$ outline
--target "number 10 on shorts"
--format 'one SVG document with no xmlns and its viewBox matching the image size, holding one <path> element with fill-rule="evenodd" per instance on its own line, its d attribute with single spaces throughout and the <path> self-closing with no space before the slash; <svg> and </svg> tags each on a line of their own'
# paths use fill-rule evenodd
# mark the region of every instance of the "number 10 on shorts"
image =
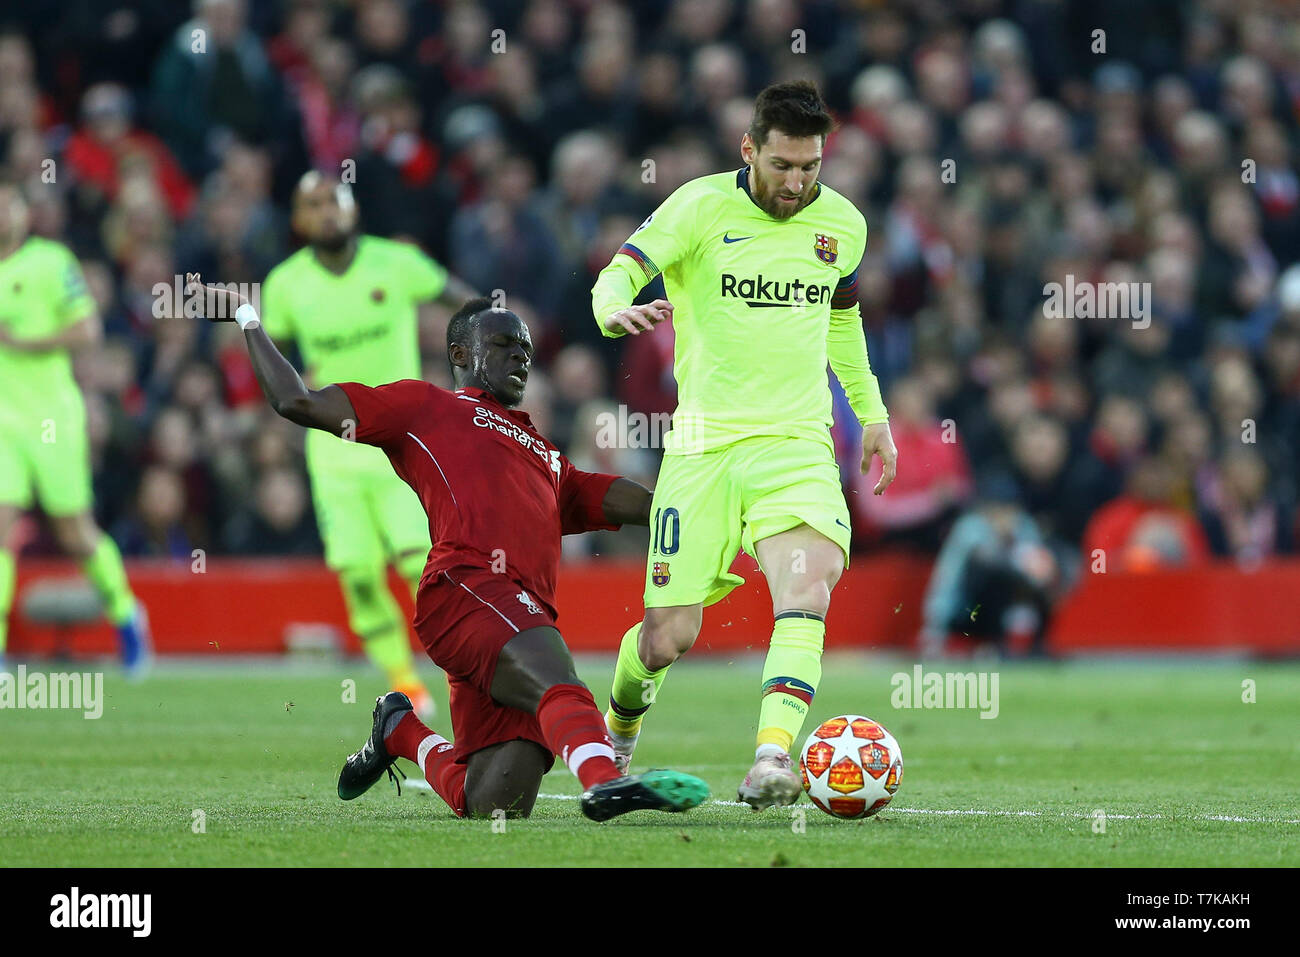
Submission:
<svg viewBox="0 0 1300 957">
<path fill-rule="evenodd" d="M 652 552 L 656 554 L 672 555 L 677 552 L 679 545 L 680 523 L 677 508 L 662 508 L 656 510 L 652 524 L 653 534 Z"/>
</svg>

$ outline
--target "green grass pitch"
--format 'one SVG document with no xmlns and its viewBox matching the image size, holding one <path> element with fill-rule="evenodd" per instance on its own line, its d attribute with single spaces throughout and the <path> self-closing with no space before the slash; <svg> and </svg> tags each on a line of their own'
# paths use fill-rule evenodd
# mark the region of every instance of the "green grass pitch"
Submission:
<svg viewBox="0 0 1300 957">
<path fill-rule="evenodd" d="M 1001 713 L 991 721 L 972 710 L 895 710 L 891 705 L 891 676 L 912 663 L 864 656 L 828 656 L 812 717 L 862 712 L 886 724 L 902 745 L 907 773 L 893 804 L 873 820 L 838 822 L 808 804 L 760 813 L 714 802 L 681 816 L 641 812 L 598 826 L 579 816 L 576 781 L 559 765 L 542 782 L 543 797 L 530 821 L 458 821 L 433 793 L 404 788 L 400 797 L 386 779 L 354 803 L 339 802 L 333 789 L 343 757 L 365 740 L 380 679 L 361 661 L 336 665 L 162 663 L 148 682 L 130 686 L 109 672 L 103 718 L 88 721 L 74 711 L 0 710 L 0 863 L 13 866 L 536 866 L 540 865 L 697 866 L 1296 866 L 1300 861 L 1300 665 L 1229 661 L 1167 662 L 1131 661 L 1029 665 L 929 665 L 930 670 L 998 670 Z M 761 660 L 696 657 L 676 665 L 647 721 L 634 769 L 671 765 L 707 779 L 717 802 L 731 801 L 750 762 Z M 581 674 L 603 702 L 613 659 L 581 659 Z M 441 717 L 433 726 L 446 731 L 446 687 L 430 668 Z M 1254 681 L 1255 703 L 1242 702 L 1245 679 Z M 346 679 L 356 683 L 356 703 L 343 701 Z"/>
</svg>

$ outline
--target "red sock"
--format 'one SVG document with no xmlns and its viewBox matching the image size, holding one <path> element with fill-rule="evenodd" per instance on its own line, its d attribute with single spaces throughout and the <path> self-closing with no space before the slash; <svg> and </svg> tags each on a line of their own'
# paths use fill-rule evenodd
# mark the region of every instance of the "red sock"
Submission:
<svg viewBox="0 0 1300 957">
<path fill-rule="evenodd" d="M 458 817 L 466 813 L 465 783 L 467 765 L 456 762 L 453 745 L 421 722 L 414 712 L 408 712 L 384 740 L 385 747 L 390 754 L 408 759 L 419 765 L 427 781 Z"/>
<path fill-rule="evenodd" d="M 548 746 L 561 757 L 585 788 L 620 777 L 614 762 L 614 752 L 607 735 L 603 717 L 596 706 L 591 691 L 580 685 L 563 684 L 550 687 L 541 698 L 536 714 Z"/>
</svg>

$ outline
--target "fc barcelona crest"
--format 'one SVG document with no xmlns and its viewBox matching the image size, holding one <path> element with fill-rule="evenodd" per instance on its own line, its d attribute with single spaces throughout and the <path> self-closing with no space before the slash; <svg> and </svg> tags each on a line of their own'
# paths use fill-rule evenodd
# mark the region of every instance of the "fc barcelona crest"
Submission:
<svg viewBox="0 0 1300 957">
<path fill-rule="evenodd" d="M 827 264 L 834 264 L 838 257 L 838 242 L 836 238 L 817 233 L 815 243 L 815 253 L 818 259 Z"/>
<path fill-rule="evenodd" d="M 670 579 L 669 562 L 654 562 L 652 569 L 652 581 L 655 586 L 661 587 L 667 584 Z"/>
</svg>

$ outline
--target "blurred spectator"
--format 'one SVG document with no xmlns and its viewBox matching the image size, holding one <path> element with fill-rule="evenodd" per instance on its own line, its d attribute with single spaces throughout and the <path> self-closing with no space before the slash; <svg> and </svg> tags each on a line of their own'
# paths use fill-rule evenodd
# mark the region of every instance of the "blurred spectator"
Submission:
<svg viewBox="0 0 1300 957">
<path fill-rule="evenodd" d="M 588 243 L 581 259 L 566 278 L 557 306 L 558 331 L 564 342 L 590 344 L 603 352 L 610 341 L 603 336 L 592 314 L 592 287 L 599 273 L 608 263 L 641 222 L 639 218 L 614 208 L 601 217 L 598 230 Z M 635 344 L 629 344 L 629 350 L 635 349 Z"/>
<path fill-rule="evenodd" d="M 601 202 L 612 185 L 617 167 L 617 146 L 601 134 L 590 132 L 572 134 L 560 142 L 555 151 L 551 173 L 552 185 L 544 194 L 539 205 L 539 210 L 551 224 L 557 246 L 553 254 L 565 265 L 580 261 L 589 243 L 595 238 L 600 224 Z"/>
<path fill-rule="evenodd" d="M 1215 554 L 1232 558 L 1245 567 L 1255 567 L 1266 558 L 1292 551 L 1291 529 L 1283 509 L 1268 497 L 1268 470 L 1263 458 L 1257 451 L 1248 447 L 1241 447 L 1226 454 L 1221 463 L 1218 494 L 1202 516 L 1209 543 Z"/>
<path fill-rule="evenodd" d="M 243 509 L 227 524 L 224 535 L 224 547 L 231 552 L 254 555 L 311 555 L 320 553 L 321 545 L 311 510 L 306 484 L 299 473 L 285 468 L 272 468 L 257 479 L 251 510 Z"/>
<path fill-rule="evenodd" d="M 901 462 L 916 463 L 910 468 L 901 470 L 885 496 L 871 493 L 883 469 L 877 458 L 866 475 L 855 469 L 852 501 L 859 529 L 870 539 L 885 545 L 904 545 L 930 552 L 937 551 L 952 517 L 973 491 L 968 459 L 954 422 L 942 423 L 936 418 L 930 397 L 921 379 L 907 377 L 896 383 L 888 396 L 891 429 Z"/>
<path fill-rule="evenodd" d="M 1196 508 L 1200 502 L 1209 500 L 1213 495 L 1217 477 L 1213 454 L 1212 432 L 1208 418 L 1192 409 L 1187 409 L 1167 423 L 1164 441 L 1159 453 L 1172 469 L 1172 486 L 1171 501 L 1179 508 Z"/>
<path fill-rule="evenodd" d="M 682 103 L 679 95 L 682 64 L 668 51 L 652 51 L 640 58 L 636 77 L 635 112 L 626 124 L 627 138 L 624 145 L 629 156 L 637 157 L 648 155 L 651 145 L 666 140 L 680 126 L 697 126 L 701 120 L 700 114 L 690 106 Z M 747 126 L 751 110 L 746 102 L 745 122 Z M 739 143 L 739 136 L 728 142 L 733 147 Z"/>
<path fill-rule="evenodd" d="M 490 66 L 493 23 L 485 9 L 476 2 L 460 2 L 445 7 L 441 29 L 418 42 L 416 58 L 432 67 L 421 90 L 423 97 L 435 102 L 448 92 L 469 95 L 485 92 L 491 85 L 491 70 Z M 372 10 L 397 11 L 405 7 L 397 0 L 380 0 L 362 5 L 362 16 Z M 407 30 L 398 25 L 396 12 L 388 14 L 392 35 L 406 38 L 419 37 L 420 30 Z M 416 14 L 418 7 L 409 5 L 412 15 Z"/>
<path fill-rule="evenodd" d="M 631 130 L 634 114 L 634 101 L 630 87 L 631 77 L 630 65 L 634 62 L 632 37 L 612 37 L 598 42 L 589 40 L 579 48 L 575 57 L 576 74 L 572 79 L 557 81 L 546 107 L 551 135 L 557 141 L 578 130 L 597 130 L 620 136 Z"/>
<path fill-rule="evenodd" d="M 261 39 L 247 27 L 245 0 L 194 0 L 195 18 L 182 25 L 162 52 L 154 74 L 152 90 L 152 112 L 158 132 L 191 176 L 202 176 L 216 166 L 228 145 L 236 139 L 268 147 L 289 166 L 301 166 L 301 140 L 297 119 L 287 108 L 282 81 L 268 60 Z"/>
<path fill-rule="evenodd" d="M 1158 457 L 1148 457 L 1139 461 L 1132 470 L 1125 492 L 1093 513 L 1084 534 L 1084 561 L 1095 570 L 1102 569 L 1106 573 L 1142 571 L 1160 567 L 1186 567 L 1204 564 L 1210 557 L 1209 545 L 1202 529 L 1191 513 L 1173 505 L 1173 476 L 1169 465 Z"/>
<path fill-rule="evenodd" d="M 570 66 L 571 41 L 573 32 L 570 8 L 563 0 L 528 0 L 520 25 L 523 42 L 535 53 L 538 70 L 539 86 L 548 87 L 566 73 Z"/>
<path fill-rule="evenodd" d="M 182 230 L 176 241 L 176 256 L 185 266 L 185 271 L 196 271 L 205 276 L 220 277 L 222 282 L 250 282 L 260 278 L 284 256 L 288 219 L 271 203 L 272 175 L 270 159 L 266 151 L 234 142 L 222 157 L 221 166 L 205 180 L 199 212 Z"/>
<path fill-rule="evenodd" d="M 555 417 L 552 431 L 549 436 L 559 448 L 568 448 L 574 440 L 578 413 L 585 406 L 606 396 L 605 370 L 598 354 L 586 345 L 575 344 L 566 347 L 556 355 L 552 366 L 555 391 Z"/>
<path fill-rule="evenodd" d="M 1172 338 L 1172 329 L 1167 323 L 1154 320 L 1146 327 L 1131 321 L 1119 320 L 1110 334 L 1110 342 L 1096 358 L 1093 365 L 1092 386 L 1098 393 L 1124 395 L 1137 399 L 1145 392 L 1146 384 L 1154 380 L 1173 365 L 1167 354 Z"/>
<path fill-rule="evenodd" d="M 1020 419 L 1011 434 L 1010 446 L 1012 475 L 1019 485 L 1022 505 L 1049 535 L 1072 539 L 1077 537 L 1079 521 L 1075 516 L 1084 511 L 1077 506 L 1074 472 L 1070 467 L 1069 434 L 1058 420 L 1033 413 Z"/>
<path fill-rule="evenodd" d="M 1086 452 L 1075 465 L 1077 499 L 1073 502 L 1089 511 L 1120 492 L 1127 474 L 1132 465 L 1146 449 L 1149 428 L 1146 411 L 1141 402 L 1123 395 L 1111 395 L 1104 398 L 1097 410 Z"/>
<path fill-rule="evenodd" d="M 179 234 L 175 243 L 175 254 L 188 271 L 221 278 L 221 282 L 250 282 L 264 276 L 283 255 L 287 230 L 286 218 L 269 200 L 273 182 L 269 156 L 262 150 L 236 142 L 226 152 L 219 168 L 205 181 L 198 213 Z"/>
<path fill-rule="evenodd" d="M 1001 652 L 1027 650 L 1041 655 L 1058 581 L 1057 566 L 1035 523 L 1018 504 L 1019 491 L 1011 480 L 999 474 L 983 482 L 976 504 L 957 520 L 941 548 L 924 598 L 924 623 L 919 650 L 926 656 L 942 655 L 950 635 L 959 635 L 992 641 Z"/>
<path fill-rule="evenodd" d="M 88 89 L 82 101 L 83 124 L 68 141 L 65 156 L 81 190 L 96 190 L 110 203 L 116 199 L 125 170 L 141 171 L 158 185 L 173 219 L 180 219 L 188 214 L 194 199 L 194 188 L 162 142 L 150 133 L 133 127 L 131 98 L 127 90 L 118 84 L 102 83 Z"/>
<path fill-rule="evenodd" d="M 511 44 L 503 53 L 491 57 L 489 65 L 493 78 L 489 104 L 500 121 L 503 138 L 511 150 L 520 151 L 527 155 L 534 169 L 545 169 L 550 156 L 552 132 L 546 122 L 546 105 L 538 75 L 538 50 Z"/>
<path fill-rule="evenodd" d="M 1277 274 L 1277 262 L 1260 233 L 1260 220 L 1258 210 L 1238 179 L 1233 178 L 1217 185 L 1210 196 L 1208 229 L 1209 241 L 1200 276 L 1201 283 L 1200 304 L 1208 319 L 1244 317 L 1262 303 L 1271 289 Z"/>
<path fill-rule="evenodd" d="M 303 124 L 303 134 L 311 165 L 318 170 L 343 174 L 345 161 L 355 158 L 360 131 L 360 118 L 347 96 L 347 85 L 354 68 L 354 58 L 351 48 L 343 41 L 328 36 L 315 41 L 307 50 L 305 64 L 293 73 L 292 89 Z"/>
<path fill-rule="evenodd" d="M 654 421 L 630 422 L 627 415 L 620 416 L 619 406 L 606 399 L 595 399 L 584 404 L 575 411 L 571 437 L 566 454 L 575 467 L 585 470 L 623 475 L 648 487 L 653 487 L 657 459 L 651 451 L 637 444 L 653 438 Z M 634 534 L 600 532 L 563 538 L 563 554 L 569 558 L 604 555 L 644 556 L 649 532 L 638 528 Z"/>
<path fill-rule="evenodd" d="M 657 326 L 651 333 L 638 335 L 624 352 L 623 376 L 618 391 L 619 398 L 633 411 L 648 415 L 673 413 L 677 404 L 677 387 L 673 371 L 675 334 L 671 323 L 666 322 Z"/>
<path fill-rule="evenodd" d="M 29 125 L 41 131 L 50 126 L 54 116 L 54 107 L 48 96 L 42 94 L 36 85 L 37 79 L 35 57 L 30 40 L 20 33 L 4 30 L 0 35 L 0 90 L 3 96 L 0 123 L 0 129 Z"/>
<path fill-rule="evenodd" d="M 438 178 L 443 158 L 438 148 L 421 131 L 422 112 L 405 79 L 393 68 L 377 63 L 358 72 L 352 82 L 353 96 L 361 112 L 360 149 L 356 162 L 354 191 L 365 233 L 412 238 L 440 259 L 445 261 L 443 237 L 455 205 L 448 184 Z"/>
<path fill-rule="evenodd" d="M 186 497 L 183 483 L 175 472 L 163 467 L 156 466 L 146 469 L 142 477 L 133 513 L 113 526 L 112 533 L 123 555 L 133 557 L 160 557 L 191 560 L 191 540 L 184 526 L 186 514 Z"/>
<path fill-rule="evenodd" d="M 453 272 L 475 287 L 489 292 L 500 289 L 509 297 L 516 295 L 526 298 L 548 315 L 554 311 L 560 291 L 561 264 L 556 259 L 556 241 L 535 193 L 535 174 L 529 161 L 518 155 L 504 158 L 497 165 L 486 195 L 478 202 L 461 208 L 450 225 L 451 253 L 449 266 Z M 590 290 L 589 286 L 586 311 L 590 313 Z"/>
<path fill-rule="evenodd" d="M 216 484 L 203 448 L 194 436 L 192 419 L 180 408 L 171 407 L 166 409 L 155 419 L 150 433 L 148 457 L 151 464 L 155 464 L 173 473 L 182 484 L 189 530 L 199 546 L 206 546 L 210 541 L 210 533 L 218 504 Z"/>
<path fill-rule="evenodd" d="M 153 180 L 147 174 L 133 173 L 122 182 L 115 201 L 108 210 L 102 221 L 101 234 L 103 247 L 118 267 L 128 267 L 145 248 L 170 249 L 174 234 L 173 226 L 164 199 Z"/>
<path fill-rule="evenodd" d="M 329 0 L 288 0 L 281 32 L 266 44 L 266 54 L 274 67 L 292 81 L 299 81 L 305 73 L 312 69 L 313 52 L 317 46 L 328 37 L 332 15 Z"/>
</svg>

